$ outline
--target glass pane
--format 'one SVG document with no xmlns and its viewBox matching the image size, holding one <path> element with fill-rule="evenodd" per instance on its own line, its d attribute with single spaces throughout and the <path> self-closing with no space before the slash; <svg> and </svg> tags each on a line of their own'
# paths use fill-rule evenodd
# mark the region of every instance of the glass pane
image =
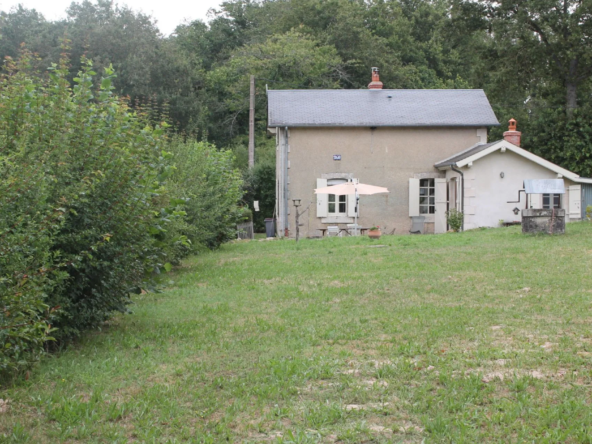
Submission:
<svg viewBox="0 0 592 444">
<path fill-rule="evenodd" d="M 335 203 L 329 203 L 328 206 L 328 212 L 331 213 L 335 213 Z"/>
<path fill-rule="evenodd" d="M 429 190 L 429 194 L 430 196 L 434 196 L 435 194 L 435 190 L 434 188 L 430 188 Z"/>
<path fill-rule="evenodd" d="M 420 205 L 427 205 L 429 203 L 428 200 L 430 198 L 426 197 L 420 197 Z"/>
<path fill-rule="evenodd" d="M 430 206 L 429 209 L 429 214 L 435 214 L 435 208 L 434 206 Z"/>
<path fill-rule="evenodd" d="M 428 207 L 426 206 L 420 206 L 420 214 L 427 214 L 428 212 Z"/>
<path fill-rule="evenodd" d="M 339 212 L 342 213 L 346 213 L 346 203 L 340 202 L 339 205 Z"/>
<path fill-rule="evenodd" d="M 429 200 L 429 204 L 431 205 L 435 205 L 435 197 L 430 197 Z"/>
<path fill-rule="evenodd" d="M 562 197 L 558 194 L 557 194 L 553 196 L 554 202 L 554 208 L 560 208 L 560 197 Z"/>
<path fill-rule="evenodd" d="M 549 209 L 550 207 L 550 195 L 548 194 L 543 194 L 543 209 Z"/>
<path fill-rule="evenodd" d="M 342 203 L 346 202 L 346 197 L 348 196 L 344 195 L 340 195 L 339 198 L 339 202 Z"/>
<path fill-rule="evenodd" d="M 430 179 L 420 179 L 420 187 L 428 187 L 430 183 Z"/>
<path fill-rule="evenodd" d="M 420 188 L 420 195 L 427 195 L 428 193 L 428 189 L 426 188 Z"/>
<path fill-rule="evenodd" d="M 335 195 L 333 194 L 329 194 L 328 197 L 328 202 L 335 202 Z"/>
</svg>

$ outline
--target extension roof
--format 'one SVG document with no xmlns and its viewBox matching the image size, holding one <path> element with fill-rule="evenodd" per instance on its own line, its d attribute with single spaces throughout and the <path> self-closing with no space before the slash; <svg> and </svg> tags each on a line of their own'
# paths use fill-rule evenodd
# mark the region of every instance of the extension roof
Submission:
<svg viewBox="0 0 592 444">
<path fill-rule="evenodd" d="M 498 141 L 487 143 L 479 143 L 446 159 L 443 160 L 435 164 L 435 167 L 438 168 L 453 165 L 457 166 L 457 162 L 459 162 L 465 159 L 473 156 L 499 143 L 499 139 Z"/>
<path fill-rule="evenodd" d="M 452 166 L 459 168 L 467 166 L 469 167 L 476 161 L 498 151 L 504 152 L 507 150 L 525 158 L 543 167 L 577 183 L 592 183 L 592 179 L 581 177 L 577 174 L 563 168 L 507 141 L 503 139 L 494 142 L 477 144 L 450 157 L 437 162 L 434 166 L 439 169 L 448 169 Z"/>
<path fill-rule="evenodd" d="M 392 89 L 368 90 L 309 90 L 268 90 L 268 127 L 452 127 L 466 127 L 499 126 L 498 121 L 483 90 L 409 89 L 404 90 Z"/>
</svg>

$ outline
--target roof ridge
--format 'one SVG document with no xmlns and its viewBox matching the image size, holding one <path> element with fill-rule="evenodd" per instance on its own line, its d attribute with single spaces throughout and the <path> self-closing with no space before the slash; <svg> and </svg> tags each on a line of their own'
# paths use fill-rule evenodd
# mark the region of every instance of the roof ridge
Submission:
<svg viewBox="0 0 592 444">
<path fill-rule="evenodd" d="M 362 88 L 356 89 L 348 89 L 338 88 L 332 89 L 322 88 L 310 88 L 308 89 L 268 89 L 266 93 L 275 92 L 338 92 L 336 91 L 345 92 L 358 92 L 362 91 L 376 93 L 376 92 L 395 91 L 403 91 L 426 92 L 432 92 L 436 91 L 440 92 L 447 91 L 485 91 L 481 88 L 477 88 L 473 89 L 469 88 L 456 89 L 452 88 L 436 88 L 432 89 L 420 88 L 397 88 L 391 89 L 387 88 L 379 89 L 366 89 Z"/>
</svg>

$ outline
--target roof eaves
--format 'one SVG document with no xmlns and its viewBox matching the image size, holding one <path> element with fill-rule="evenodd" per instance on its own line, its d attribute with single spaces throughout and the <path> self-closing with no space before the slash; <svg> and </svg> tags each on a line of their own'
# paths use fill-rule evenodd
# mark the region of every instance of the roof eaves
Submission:
<svg viewBox="0 0 592 444">
<path fill-rule="evenodd" d="M 592 178 L 588 178 L 576 177 L 577 178 L 569 179 L 577 183 L 592 184 Z"/>
<path fill-rule="evenodd" d="M 486 145 L 487 143 L 480 142 L 460 152 L 455 154 L 435 163 L 434 166 L 437 168 L 451 165 L 456 164 L 457 161 L 462 159 L 453 160 L 474 149 L 483 145 Z"/>
<path fill-rule="evenodd" d="M 467 128 L 480 128 L 486 126 L 500 126 L 500 123 L 480 123 L 464 124 L 454 123 L 446 124 L 428 123 L 406 124 L 397 125 L 395 124 L 383 124 L 363 123 L 355 124 L 333 123 L 311 124 L 279 122 L 269 122 L 268 127 L 283 127 L 287 126 L 293 128 L 307 128 L 312 127 L 321 128 L 325 127 L 360 128 L 376 127 L 385 128 L 419 128 L 423 127 L 438 128 L 460 127 Z"/>
<path fill-rule="evenodd" d="M 578 175 L 555 164 L 546 160 L 503 139 L 494 143 L 488 148 L 466 157 L 455 162 L 436 164 L 436 168 L 449 166 L 453 164 L 460 168 L 468 165 L 494 152 L 503 147 L 515 153 L 544 167 L 573 181 L 578 182 L 579 177 Z M 581 183 L 589 183 L 582 180 Z"/>
</svg>

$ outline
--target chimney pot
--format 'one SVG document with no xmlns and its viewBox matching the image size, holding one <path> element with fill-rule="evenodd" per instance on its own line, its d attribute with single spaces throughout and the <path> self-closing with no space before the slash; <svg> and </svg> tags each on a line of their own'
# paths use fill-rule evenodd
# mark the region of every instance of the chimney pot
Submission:
<svg viewBox="0 0 592 444">
<path fill-rule="evenodd" d="M 380 82 L 379 75 L 379 68 L 375 67 L 372 67 L 372 80 L 370 84 L 368 86 L 369 89 L 381 89 L 383 88 L 383 84 L 384 83 Z"/>
<path fill-rule="evenodd" d="M 521 132 L 516 130 L 516 123 L 517 123 L 515 119 L 511 118 L 508 123 L 508 131 L 504 132 L 503 136 L 505 140 L 514 145 L 520 146 L 521 140 Z"/>
</svg>

